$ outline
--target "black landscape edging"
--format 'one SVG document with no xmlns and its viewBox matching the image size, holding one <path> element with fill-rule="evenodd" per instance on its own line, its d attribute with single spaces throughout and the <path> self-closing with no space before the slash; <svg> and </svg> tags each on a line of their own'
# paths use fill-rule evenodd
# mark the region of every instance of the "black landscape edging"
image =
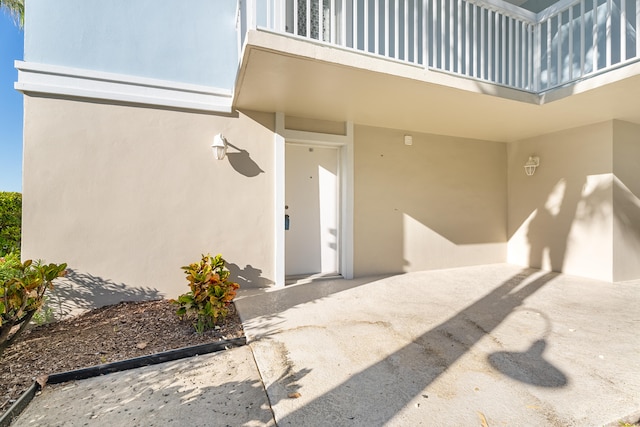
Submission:
<svg viewBox="0 0 640 427">
<path fill-rule="evenodd" d="M 246 345 L 246 337 L 238 338 L 176 349 L 144 356 L 134 358 L 61 373 L 51 374 L 47 380 L 47 384 L 56 384 L 74 380 L 79 380 L 142 367 L 220 351 L 230 347 L 237 347 Z M 0 417 L 0 427 L 7 427 L 26 407 L 40 389 L 40 385 L 36 381 L 34 384 L 16 400 L 12 406 Z"/>
<path fill-rule="evenodd" d="M 26 408 L 35 395 L 40 389 L 39 383 L 34 382 L 10 407 L 0 418 L 0 427 L 7 427 L 12 423 L 14 419 L 18 417 L 21 412 Z"/>
<path fill-rule="evenodd" d="M 56 384 L 73 380 L 79 380 L 115 372 L 138 368 L 194 356 L 223 350 L 227 347 L 232 347 L 241 346 L 246 344 L 246 338 L 245 337 L 182 348 L 140 357 L 110 363 L 61 373 L 53 374 L 48 377 L 47 384 Z"/>
</svg>

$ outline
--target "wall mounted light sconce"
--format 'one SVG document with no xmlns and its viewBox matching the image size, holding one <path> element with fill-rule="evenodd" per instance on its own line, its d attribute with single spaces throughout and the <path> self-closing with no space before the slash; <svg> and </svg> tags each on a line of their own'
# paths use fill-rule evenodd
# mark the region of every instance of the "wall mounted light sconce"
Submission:
<svg viewBox="0 0 640 427">
<path fill-rule="evenodd" d="M 413 140 L 411 135 L 405 135 L 404 138 L 404 144 L 407 146 L 411 146 L 413 144 Z"/>
<path fill-rule="evenodd" d="M 223 135 L 220 133 L 215 135 L 213 143 L 211 146 L 213 150 L 214 156 L 216 160 L 223 160 L 226 154 L 227 146 L 227 142 Z"/>
<path fill-rule="evenodd" d="M 528 160 L 525 164 L 524 166 L 525 172 L 527 176 L 531 176 L 534 175 L 536 169 L 539 165 L 539 157 L 535 156 L 530 156 Z"/>
</svg>

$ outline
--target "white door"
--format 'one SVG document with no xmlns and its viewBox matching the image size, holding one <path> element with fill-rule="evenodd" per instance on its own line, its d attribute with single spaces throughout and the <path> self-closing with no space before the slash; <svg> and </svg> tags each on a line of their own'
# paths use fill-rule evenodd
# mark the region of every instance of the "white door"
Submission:
<svg viewBox="0 0 640 427">
<path fill-rule="evenodd" d="M 339 269 L 338 256 L 338 208 L 339 193 L 338 168 L 338 148 L 329 147 L 286 144 L 285 155 L 285 275 L 290 276 L 321 274 L 337 274 Z"/>
</svg>

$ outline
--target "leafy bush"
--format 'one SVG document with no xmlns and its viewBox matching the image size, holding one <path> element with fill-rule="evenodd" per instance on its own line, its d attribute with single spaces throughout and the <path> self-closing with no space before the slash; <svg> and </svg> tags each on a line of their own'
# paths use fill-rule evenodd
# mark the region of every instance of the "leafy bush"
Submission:
<svg viewBox="0 0 640 427">
<path fill-rule="evenodd" d="M 22 194 L 14 192 L 0 192 L 0 256 L 2 256 L 16 250 L 20 250 L 21 238 L 22 201 Z"/>
<path fill-rule="evenodd" d="M 53 287 L 52 281 L 56 278 L 65 276 L 67 264 L 45 264 L 39 261 L 35 262 L 28 260 L 15 266 L 6 267 L 8 263 L 14 263 L 11 259 L 7 262 L 7 258 L 0 258 L 0 271 L 9 272 L 6 279 L 4 277 L 0 282 L 0 355 L 23 331 L 33 316 L 43 305 L 46 290 Z M 19 329 L 12 334 L 12 329 L 19 324 Z"/>
<path fill-rule="evenodd" d="M 43 298 L 43 302 L 41 308 L 34 313 L 32 319 L 32 323 L 38 325 L 42 325 L 46 324 L 51 323 L 55 320 L 55 315 L 53 310 L 50 305 L 49 297 L 45 295 Z"/>
<path fill-rule="evenodd" d="M 170 300 L 179 307 L 175 313 L 182 319 L 192 320 L 196 332 L 201 333 L 208 329 L 213 328 L 217 322 L 221 321 L 228 315 L 228 308 L 236 294 L 239 284 L 233 282 L 228 279 L 230 273 L 225 267 L 226 261 L 219 255 L 213 257 L 208 254 L 202 256 L 201 261 L 182 268 L 185 272 L 190 288 L 190 292 L 180 295 L 177 300 Z"/>
<path fill-rule="evenodd" d="M 1 283 L 15 277 L 18 277 L 20 273 L 20 251 L 13 251 L 0 258 L 0 283 Z"/>
</svg>

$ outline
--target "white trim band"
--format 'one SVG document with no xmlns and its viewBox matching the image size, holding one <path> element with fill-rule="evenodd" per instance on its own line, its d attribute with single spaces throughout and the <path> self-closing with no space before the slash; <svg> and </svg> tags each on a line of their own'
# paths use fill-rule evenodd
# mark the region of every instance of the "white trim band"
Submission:
<svg viewBox="0 0 640 427">
<path fill-rule="evenodd" d="M 18 81 L 14 85 L 15 89 L 26 94 L 37 93 L 106 100 L 137 104 L 152 105 L 210 112 L 232 113 L 232 91 L 218 88 L 126 75 L 21 61 L 15 61 L 15 67 L 18 71 Z"/>
</svg>

